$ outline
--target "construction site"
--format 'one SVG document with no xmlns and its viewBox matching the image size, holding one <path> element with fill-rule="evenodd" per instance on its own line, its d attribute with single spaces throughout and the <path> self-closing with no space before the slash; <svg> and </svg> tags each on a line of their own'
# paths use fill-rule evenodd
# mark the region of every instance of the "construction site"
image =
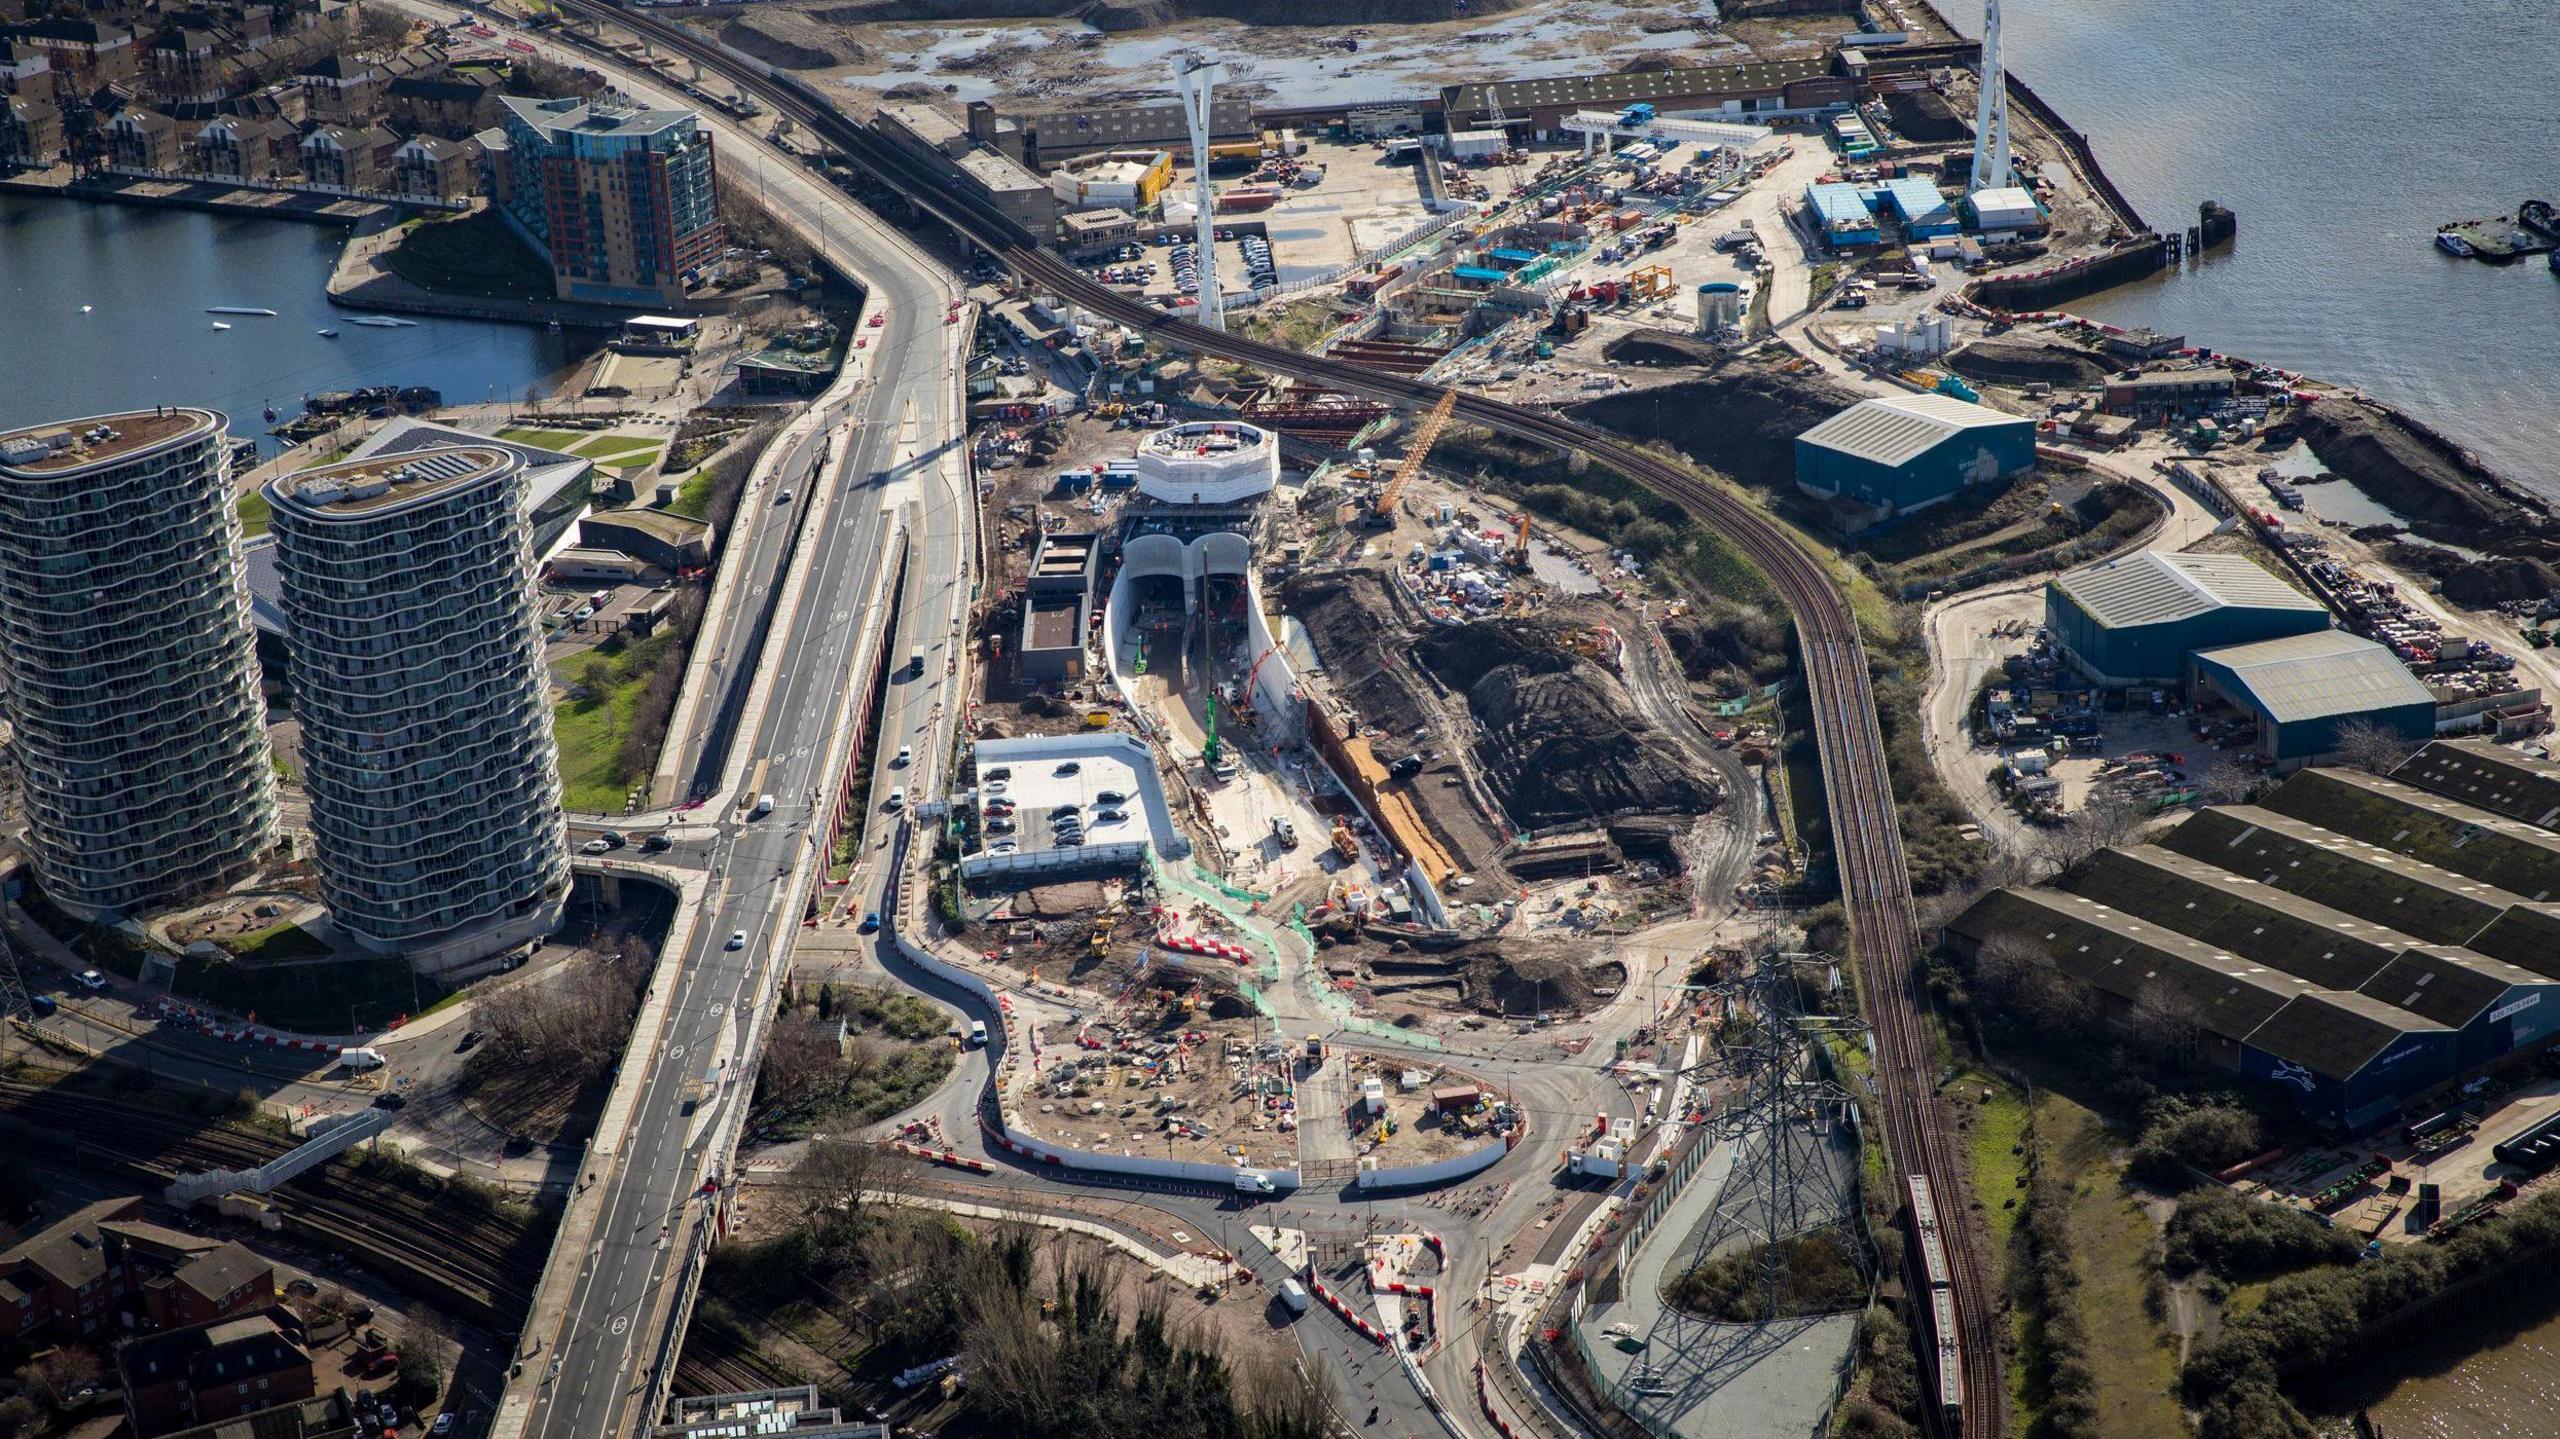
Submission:
<svg viewBox="0 0 2560 1439">
<path fill-rule="evenodd" d="M 1168 1004 L 1135 1002 L 1114 1007 L 1116 1018 L 1089 1016 L 1081 1023 L 1046 1026 L 1037 1037 L 1035 1064 L 1024 1071 L 1007 1103 L 1028 1131 L 1087 1151 L 1284 1168 L 1295 1168 L 1299 1123 L 1293 1055 L 1266 1025 L 1240 1020 L 1210 1020 L 1178 1000 Z"/>
</svg>

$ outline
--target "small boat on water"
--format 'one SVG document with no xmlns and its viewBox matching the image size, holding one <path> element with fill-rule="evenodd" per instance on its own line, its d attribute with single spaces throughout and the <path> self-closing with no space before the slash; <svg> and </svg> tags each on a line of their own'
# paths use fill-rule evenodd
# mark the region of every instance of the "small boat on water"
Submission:
<svg viewBox="0 0 2560 1439">
<path fill-rule="evenodd" d="M 331 329 L 320 329 L 315 331 L 316 336 L 323 338 L 334 339 L 338 337 L 338 331 Z"/>
<path fill-rule="evenodd" d="M 206 312 L 210 314 L 274 317 L 279 313 L 275 310 L 266 308 L 222 306 L 208 308 Z"/>
<path fill-rule="evenodd" d="M 213 323 L 211 328 L 215 331 L 219 332 L 231 330 L 234 327 L 227 323 L 217 321 Z"/>
<path fill-rule="evenodd" d="M 416 327 L 417 321 L 386 316 L 359 316 L 351 322 L 357 325 L 379 327 Z"/>
<path fill-rule="evenodd" d="M 2435 237 L 2435 242 L 2439 248 L 2447 253 L 2458 257 L 2469 258 L 2474 256 L 2476 252 L 2473 246 L 2460 235 L 2448 230 L 2438 232 Z"/>
<path fill-rule="evenodd" d="M 263 416 L 266 422 L 273 424 L 279 417 L 279 410 L 271 404 L 264 405 Z"/>
</svg>

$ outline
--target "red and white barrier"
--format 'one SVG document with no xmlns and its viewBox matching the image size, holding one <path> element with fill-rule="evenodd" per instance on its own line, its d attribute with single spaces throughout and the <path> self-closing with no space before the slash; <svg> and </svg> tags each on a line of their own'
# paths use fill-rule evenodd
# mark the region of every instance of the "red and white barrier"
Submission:
<svg viewBox="0 0 2560 1439">
<path fill-rule="evenodd" d="M 1350 1326 L 1381 1348 L 1391 1348 L 1389 1336 L 1354 1311 L 1337 1295 L 1323 1284 L 1310 1266 L 1306 1274 L 1307 1284 L 1313 1293 Z"/>
</svg>

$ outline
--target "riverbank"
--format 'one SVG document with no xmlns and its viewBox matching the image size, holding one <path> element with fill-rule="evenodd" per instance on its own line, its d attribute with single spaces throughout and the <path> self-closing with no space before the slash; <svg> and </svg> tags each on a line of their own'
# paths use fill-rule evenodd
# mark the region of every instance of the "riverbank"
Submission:
<svg viewBox="0 0 2560 1439">
<path fill-rule="evenodd" d="M 642 311 L 559 301 L 458 296 L 430 290 L 397 275 L 387 257 L 402 242 L 404 231 L 397 228 L 352 237 L 341 252 L 324 288 L 329 303 L 348 309 L 387 313 L 433 315 L 548 328 L 619 331 L 628 318 Z"/>
</svg>

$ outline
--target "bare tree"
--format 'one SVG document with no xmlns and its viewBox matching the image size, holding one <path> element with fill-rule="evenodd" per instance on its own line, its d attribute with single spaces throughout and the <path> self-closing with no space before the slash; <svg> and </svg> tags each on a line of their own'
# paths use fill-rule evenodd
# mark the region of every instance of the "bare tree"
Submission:
<svg viewBox="0 0 2560 1439">
<path fill-rule="evenodd" d="M 804 1214 L 860 1211 L 866 1194 L 886 1188 L 888 1178 L 878 1150 L 869 1143 L 850 1138 L 834 1137 L 813 1142 L 792 1171 L 793 1184 L 800 1190 Z"/>
<path fill-rule="evenodd" d="M 2227 804 L 2244 802 L 2258 786 L 2260 776 L 2228 751 L 2213 751 L 2190 769 L 2190 779 L 2199 801 L 2206 804 Z"/>
<path fill-rule="evenodd" d="M 846 1071 L 839 1054 L 834 1025 L 820 1025 L 794 1013 L 781 1016 L 773 1025 L 764 1050 L 758 1080 L 759 1107 L 764 1113 L 788 1112 L 821 1095 Z"/>
<path fill-rule="evenodd" d="M 2416 745 L 2398 732 L 2368 719 L 2352 718 L 2339 723 L 2334 733 L 2333 750 L 2339 765 L 2387 776 L 2414 752 Z"/>
<path fill-rule="evenodd" d="M 2111 789 L 2094 792 L 2084 805 L 2060 827 L 2043 832 L 2038 847 L 2042 858 L 2058 871 L 2070 869 L 2098 853 L 2128 841 L 2147 818 L 2132 798 Z"/>
<path fill-rule="evenodd" d="M 2157 986 L 2137 999 L 2127 1017 L 2127 1037 L 2136 1045 L 2173 1068 L 2185 1068 L 2196 1054 L 2197 1045 L 2204 1031 L 2201 1008 L 2186 993 Z"/>
<path fill-rule="evenodd" d="M 61 1412 L 70 1406 L 72 1395 L 84 1387 L 95 1384 L 104 1371 L 95 1351 L 82 1346 L 66 1345 L 44 1352 L 18 1368 L 15 1375 L 17 1388 L 49 1411 Z"/>
</svg>

